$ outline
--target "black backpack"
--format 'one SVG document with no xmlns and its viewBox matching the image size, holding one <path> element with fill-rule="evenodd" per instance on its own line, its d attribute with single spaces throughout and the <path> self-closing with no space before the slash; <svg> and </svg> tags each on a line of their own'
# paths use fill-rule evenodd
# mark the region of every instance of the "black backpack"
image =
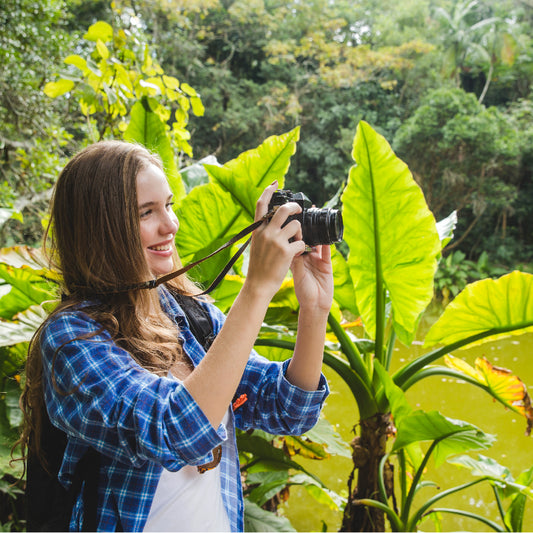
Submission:
<svg viewBox="0 0 533 533">
<path fill-rule="evenodd" d="M 84 519 L 81 531 L 97 531 L 97 493 L 100 463 L 100 454 L 91 447 L 77 464 L 71 488 L 67 490 L 58 482 L 58 475 L 67 443 L 67 434 L 52 425 L 45 408 L 42 409 L 41 452 L 45 465 L 30 450 L 28 454 L 26 487 L 25 491 L 26 507 L 27 531 L 68 531 L 74 504 L 83 486 Z M 172 294 L 183 309 L 188 319 L 191 331 L 206 351 L 214 340 L 213 326 L 208 312 L 193 298 L 185 296 L 171 290 Z M 119 522 L 118 532 L 123 530 Z"/>
</svg>

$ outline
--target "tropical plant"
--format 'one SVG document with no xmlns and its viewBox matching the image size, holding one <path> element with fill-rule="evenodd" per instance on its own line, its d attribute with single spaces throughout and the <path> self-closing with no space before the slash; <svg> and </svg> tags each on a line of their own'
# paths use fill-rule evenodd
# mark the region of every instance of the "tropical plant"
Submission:
<svg viewBox="0 0 533 533">
<path fill-rule="evenodd" d="M 455 298 L 426 337 L 426 345 L 440 343 L 446 345 L 424 354 L 390 375 L 391 363 L 396 338 L 408 346 L 413 341 L 421 315 L 433 296 L 433 278 L 442 246 L 450 240 L 454 219 L 446 220 L 441 226 L 440 238 L 434 219 L 408 169 L 394 154 L 387 142 L 366 123 L 360 123 L 355 136 L 353 154 L 357 164 L 352 169 L 342 196 L 346 242 L 351 250 L 347 260 L 338 252 L 333 255 L 335 274 L 335 305 L 328 320 L 335 339 L 325 346 L 325 362 L 336 371 L 348 385 L 357 403 L 360 417 L 358 434 L 353 443 L 354 471 L 349 481 L 350 497 L 345 509 L 343 530 L 384 530 L 385 498 L 372 508 L 363 506 L 379 494 L 390 497 L 394 492 L 392 471 L 386 457 L 388 442 L 395 433 L 391 412 L 398 426 L 394 451 L 428 440 L 441 442 L 439 458 L 487 446 L 491 440 L 471 425 L 449 420 L 439 413 L 410 412 L 403 406 L 403 420 L 396 410 L 405 391 L 424 377 L 439 375 L 458 377 L 486 391 L 507 407 L 525 416 L 530 430 L 533 414 L 526 388 L 516 379 L 502 380 L 499 370 L 486 363 L 475 372 L 449 359 L 448 366 L 432 366 L 439 358 L 464 346 L 500 335 L 522 332 L 533 327 L 533 308 L 525 296 L 531 288 L 531 275 L 515 272 L 496 280 L 483 280 L 469 286 Z M 205 165 L 210 181 L 191 190 L 179 204 L 180 229 L 177 241 L 182 260 L 187 263 L 216 249 L 252 221 L 256 200 L 265 186 L 278 178 L 281 188 L 300 133 L 297 128 L 283 135 L 269 138 L 256 149 L 248 151 L 222 166 Z M 297 304 L 292 289 L 292 280 L 288 277 L 267 311 L 266 323 L 283 325 L 262 328 L 257 348 L 270 357 L 285 358 L 294 347 Z M 15 306 L 7 320 L 0 323 L 11 340 L 26 341 L 37 323 L 45 316 L 44 293 L 31 296 L 41 305 L 32 311 L 33 326 L 28 325 L 30 312 L 16 313 L 22 305 Z M 224 310 L 228 308 L 242 285 L 246 271 L 245 256 L 235 263 L 233 275 L 227 277 L 214 294 L 215 302 Z M 212 280 L 229 257 L 231 250 L 226 250 L 195 272 L 195 277 L 205 282 Z M 342 313 L 360 317 L 369 338 L 360 341 L 342 325 Z M 406 503 L 417 486 L 410 483 L 406 466 L 399 469 L 399 485 Z M 45 281 L 33 277 L 38 265 L 28 270 L 29 257 L 25 257 L 18 265 L 32 280 L 31 287 L 46 292 L 39 284 Z M 414 529 L 423 516 L 408 505 L 405 523 Z M 11 286 L 19 280 L 7 266 L 2 276 Z M 428 435 L 420 431 L 420 420 L 426 420 L 433 429 Z M 387 484 L 380 488 L 381 471 Z M 512 311 L 505 304 L 513 298 Z M 12 264 L 22 251 L 10 258 Z M 451 438 L 465 433 L 468 438 Z M 358 469 L 357 488 L 353 487 Z"/>
<path fill-rule="evenodd" d="M 434 273 L 442 246 L 450 240 L 454 217 L 442 223 L 442 243 L 433 217 L 427 208 L 422 194 L 404 163 L 395 157 L 387 142 L 366 124 L 360 123 L 354 143 L 354 154 L 357 164 L 352 170 L 342 197 L 345 226 L 345 239 L 351 251 L 347 261 L 338 253 L 334 253 L 336 292 L 336 305 L 328 321 L 338 342 L 326 347 L 325 360 L 347 383 L 356 400 L 361 418 L 359 422 L 360 434 L 354 442 L 355 469 L 359 471 L 357 489 L 352 491 L 345 513 L 344 530 L 380 530 L 384 528 L 383 516 L 363 508 L 358 501 L 379 494 L 379 465 L 386 452 L 387 442 L 392 433 L 391 408 L 383 383 L 390 368 L 396 338 L 408 345 L 413 341 L 421 315 L 432 298 Z M 179 215 L 182 223 L 178 240 L 181 255 L 189 262 L 212 251 L 252 220 L 255 199 L 264 185 L 279 176 L 285 174 L 299 132 L 295 130 L 282 136 L 268 139 L 258 149 L 247 152 L 223 166 L 205 166 L 211 182 L 193 190 L 182 202 Z M 475 341 L 514 331 L 524 331 L 533 325 L 533 311 L 526 302 L 514 302 L 518 307 L 515 315 L 508 315 L 505 307 L 487 308 L 487 300 L 495 293 L 500 293 L 496 301 L 502 304 L 515 296 L 515 284 L 531 285 L 531 276 L 517 272 L 496 280 L 487 280 L 469 286 L 460 294 L 428 335 L 428 342 L 449 341 L 447 346 L 431 351 L 397 371 L 392 378 L 403 392 L 421 379 L 431 375 L 464 375 L 460 370 L 430 365 L 446 354 Z M 264 329 L 256 345 L 265 349 L 294 349 L 294 327 L 297 305 L 290 291 L 290 278 L 276 296 L 267 314 L 267 323 L 284 323 L 285 330 Z M 494 372 L 488 371 L 486 381 L 469 380 L 487 391 L 505 405 L 527 417 L 529 426 L 533 417 L 526 388 L 522 388 L 513 396 L 505 396 L 492 378 Z M 235 273 L 215 293 L 216 302 L 224 309 L 230 306 L 243 281 L 245 262 L 238 262 Z M 341 325 L 341 310 L 361 317 L 370 339 L 358 343 Z M 196 276 L 206 281 L 213 279 L 230 255 L 228 250 L 225 256 L 198 271 Z M 463 332 L 448 341 L 445 331 Z M 408 473 L 404 470 L 401 486 L 408 487 Z M 462 453 L 464 448 L 448 448 L 449 453 Z M 436 432 L 433 438 L 443 440 L 447 434 Z M 197 220 L 202 220 L 202 234 L 198 235 Z M 204 244 L 200 251 L 197 245 L 197 238 Z M 442 431 L 449 430 L 449 423 L 442 426 Z M 392 485 L 388 485 L 387 495 L 392 493 Z M 486 323 L 480 328 L 480 317 Z"/>
</svg>

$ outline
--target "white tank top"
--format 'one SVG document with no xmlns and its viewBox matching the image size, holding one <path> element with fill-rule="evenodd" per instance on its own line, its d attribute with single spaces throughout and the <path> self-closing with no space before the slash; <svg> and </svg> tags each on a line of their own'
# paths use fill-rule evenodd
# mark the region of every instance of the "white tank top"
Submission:
<svg viewBox="0 0 533 533">
<path fill-rule="evenodd" d="M 226 510 L 222 500 L 219 463 L 217 467 L 202 474 L 199 473 L 196 466 L 185 466 L 177 472 L 171 472 L 164 469 L 160 478 L 145 527 L 143 531 L 154 532 L 160 531 L 173 532 L 185 531 L 194 532 L 202 531 L 209 532 L 230 532 L 230 526 Z M 227 412 L 222 423 L 227 424 L 229 417 Z"/>
</svg>

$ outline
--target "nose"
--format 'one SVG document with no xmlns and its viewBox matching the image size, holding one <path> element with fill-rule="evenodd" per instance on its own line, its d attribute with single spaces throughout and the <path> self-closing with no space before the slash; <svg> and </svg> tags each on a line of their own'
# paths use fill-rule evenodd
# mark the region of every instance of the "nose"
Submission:
<svg viewBox="0 0 533 533">
<path fill-rule="evenodd" d="M 177 217 L 171 208 L 170 210 L 166 212 L 161 221 L 160 230 L 161 234 L 168 235 L 169 233 L 176 234 L 179 227 L 179 223 Z"/>
</svg>

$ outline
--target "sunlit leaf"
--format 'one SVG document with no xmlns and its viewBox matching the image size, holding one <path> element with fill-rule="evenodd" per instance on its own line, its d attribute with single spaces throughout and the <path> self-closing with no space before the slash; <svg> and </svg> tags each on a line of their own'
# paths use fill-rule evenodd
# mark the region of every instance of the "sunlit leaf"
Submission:
<svg viewBox="0 0 533 533">
<path fill-rule="evenodd" d="M 83 38 L 89 41 L 93 41 L 95 42 L 99 40 L 103 41 L 104 43 L 110 41 L 113 36 L 113 30 L 112 26 L 107 23 L 103 21 L 98 21 L 90 26 L 87 31 Z"/>
<path fill-rule="evenodd" d="M 350 270 L 347 262 L 340 252 L 332 245 L 332 260 L 334 280 L 334 298 L 341 310 L 348 310 L 354 315 L 358 315 L 354 288 L 354 284 L 352 280 Z"/>
<path fill-rule="evenodd" d="M 467 286 L 446 308 L 439 320 L 432 326 L 425 339 L 424 346 L 430 346 L 438 343 L 451 344 L 475 335 L 487 333 L 488 335 L 475 342 L 468 343 L 468 347 L 512 335 L 518 335 L 533 330 L 533 300 L 530 296 L 533 292 L 533 275 L 523 272 L 515 271 L 496 280 L 488 279 L 475 282 Z"/>
<path fill-rule="evenodd" d="M 192 189 L 179 206 L 178 214 L 180 226 L 176 241 L 184 265 L 204 257 L 219 248 L 253 221 L 256 202 L 265 187 L 276 178 L 283 185 L 284 177 L 289 165 L 290 157 L 294 152 L 298 133 L 294 131 L 284 135 L 267 138 L 258 148 L 248 151 L 221 167 L 214 165 L 204 165 L 211 178 L 210 183 Z M 192 272 L 192 277 L 204 283 L 211 282 L 229 260 L 231 251 L 227 249 L 202 264 Z"/>
<path fill-rule="evenodd" d="M 19 268 L 24 266 L 28 266 L 34 270 L 39 274 L 50 274 L 47 267 L 47 263 L 40 248 L 32 248 L 28 246 L 13 246 L 15 247 L 1 248 L 0 251 L 0 262 L 11 266 L 15 268 Z"/>
<path fill-rule="evenodd" d="M 191 105 L 194 115 L 199 116 L 203 116 L 205 112 L 205 108 L 200 98 L 198 97 L 191 97 L 190 102 L 191 100 Z"/>
<path fill-rule="evenodd" d="M 192 97 L 197 96 L 197 93 L 195 89 L 193 88 L 188 84 L 184 82 L 184 83 L 181 84 L 181 90 L 187 95 Z"/>
<path fill-rule="evenodd" d="M 69 64 L 75 66 L 84 73 L 87 69 L 87 64 L 86 60 L 82 57 L 78 55 L 73 54 L 68 56 L 64 59 L 64 64 Z"/>
<path fill-rule="evenodd" d="M 213 184 L 206 184 L 195 188 L 186 196 L 179 206 L 178 213 L 180 224 L 176 240 L 180 257 L 184 264 L 191 263 L 208 255 L 220 247 L 241 230 L 250 224 L 250 220 L 234 202 L 229 192 Z M 191 272 L 192 278 L 204 284 L 211 283 L 230 259 L 231 255 L 231 249 L 226 249 L 201 264 Z"/>
<path fill-rule="evenodd" d="M 479 454 L 477 460 L 467 455 L 462 455 L 448 459 L 448 462 L 455 465 L 466 468 L 475 476 L 485 476 L 490 478 L 496 485 L 502 489 L 502 494 L 506 497 L 514 496 L 518 493 L 523 494 L 533 499 L 533 490 L 528 486 L 532 483 L 531 475 L 533 468 L 525 471 L 515 480 L 508 468 L 500 464 L 493 459 Z"/>
<path fill-rule="evenodd" d="M 526 432 L 529 436 L 533 427 L 533 407 L 526 385 L 522 382 L 518 376 L 513 375 L 511 371 L 500 367 L 494 366 L 484 357 L 475 359 L 475 369 L 461 359 L 448 355 L 444 359 L 447 366 L 461 372 L 485 386 L 489 393 L 504 405 L 515 412 L 525 417 L 527 421 L 527 428 Z"/>
<path fill-rule="evenodd" d="M 286 450 L 290 456 L 299 456 L 311 459 L 327 459 L 330 455 L 321 444 L 314 442 L 306 437 L 290 436 L 286 436 L 284 440 Z"/>
<path fill-rule="evenodd" d="M 26 309 L 30 306 L 36 304 L 40 304 L 55 297 L 55 287 L 32 269 L 26 266 L 15 268 L 4 263 L 0 263 L 0 278 L 6 281 L 11 287 L 10 291 L 0 298 L 0 317 L 9 319 L 17 313 Z"/>
<path fill-rule="evenodd" d="M 128 141 L 138 142 L 150 150 L 154 151 L 161 157 L 167 177 L 173 193 L 175 201 L 178 201 L 185 196 L 185 188 L 178 171 L 174 155 L 166 129 L 165 125 L 157 115 L 149 108 L 147 100 L 143 100 L 135 103 L 131 111 L 131 119 L 127 129 L 124 133 L 124 139 Z"/>
<path fill-rule="evenodd" d="M 493 459 L 479 454 L 477 460 L 467 455 L 461 455 L 459 456 L 448 459 L 449 463 L 469 469 L 474 476 L 488 476 L 496 480 L 507 480 L 512 482 L 514 480 L 508 468 L 499 464 Z"/>
<path fill-rule="evenodd" d="M 256 203 L 260 195 L 266 187 L 276 179 L 279 183 L 279 188 L 283 187 L 285 175 L 290 165 L 290 158 L 295 152 L 297 142 L 299 138 L 299 128 L 295 128 L 289 132 L 279 136 L 272 136 L 268 138 L 255 149 L 247 151 L 222 166 L 204 165 L 213 181 L 232 194 L 239 206 L 248 215 L 250 222 L 254 218 Z"/>
<path fill-rule="evenodd" d="M 96 47 L 102 59 L 107 59 L 110 55 L 109 51 L 107 47 L 102 40 L 98 39 L 96 42 Z"/>
<path fill-rule="evenodd" d="M 46 318 L 49 314 L 40 306 L 33 306 L 28 309 L 16 315 L 12 321 L 8 321 L 0 320 L 0 346 L 8 346 L 23 342 L 29 342 L 40 325 Z"/>
<path fill-rule="evenodd" d="M 441 243 L 443 249 L 453 237 L 454 230 L 456 226 L 457 222 L 457 212 L 453 211 L 449 216 L 442 220 L 438 221 L 436 225 L 439 236 Z"/>
<path fill-rule="evenodd" d="M 73 88 L 75 84 L 72 80 L 65 79 L 61 79 L 56 82 L 48 82 L 44 87 L 43 91 L 47 96 L 51 98 L 55 98 L 60 96 L 68 92 Z"/>
<path fill-rule="evenodd" d="M 375 132 L 367 123 L 361 122 L 358 127 L 354 141 L 353 156 L 357 164 L 351 169 L 347 186 L 342 196 L 343 214 L 345 228 L 344 237 L 350 248 L 350 253 L 348 262 L 354 284 L 358 307 L 368 333 L 374 338 L 376 327 L 376 293 L 388 290 L 391 299 L 395 329 L 401 341 L 407 344 L 412 342 L 419 318 L 433 297 L 433 279 L 441 247 L 434 218 L 427 206 L 422 192 L 404 162 L 397 158 L 386 140 Z"/>
</svg>

